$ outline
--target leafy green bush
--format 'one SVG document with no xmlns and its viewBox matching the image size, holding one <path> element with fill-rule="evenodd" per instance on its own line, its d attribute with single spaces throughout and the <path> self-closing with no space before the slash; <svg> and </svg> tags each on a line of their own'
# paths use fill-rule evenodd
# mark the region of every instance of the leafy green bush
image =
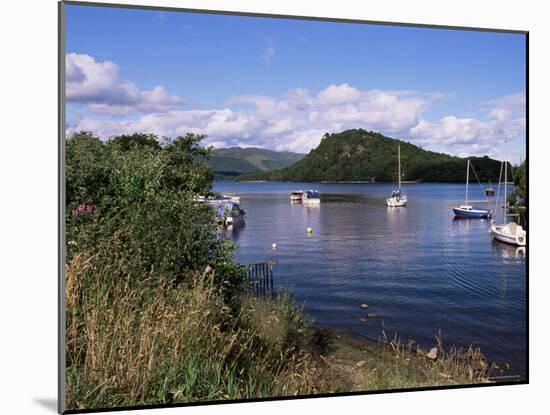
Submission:
<svg viewBox="0 0 550 415">
<path fill-rule="evenodd" d="M 83 132 L 74 135 L 67 140 L 66 165 L 66 223 L 69 261 L 78 252 L 91 251 L 102 242 L 117 235 L 124 240 L 117 248 L 118 255 L 131 257 L 131 267 L 127 270 L 131 277 L 139 279 L 142 274 L 152 275 L 156 278 L 181 282 L 193 271 L 202 270 L 208 265 L 214 268 L 220 280 L 238 274 L 239 267 L 232 259 L 232 245 L 220 237 L 211 212 L 206 206 L 193 202 L 196 197 L 210 192 L 212 180 L 206 161 L 210 151 L 199 145 L 203 137 L 190 134 L 178 138 L 163 148 L 151 144 L 154 136 L 140 134 L 116 137 L 105 144 L 89 133 Z M 80 214 L 76 211 L 83 203 L 93 207 L 92 213 Z"/>
</svg>

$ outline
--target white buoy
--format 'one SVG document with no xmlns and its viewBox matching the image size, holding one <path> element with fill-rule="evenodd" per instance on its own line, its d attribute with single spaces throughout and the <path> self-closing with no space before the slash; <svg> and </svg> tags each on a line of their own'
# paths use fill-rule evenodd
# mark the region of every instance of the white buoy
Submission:
<svg viewBox="0 0 550 415">
<path fill-rule="evenodd" d="M 314 230 L 310 227 L 309 227 L 306 229 L 307 233 L 312 233 L 313 231 Z"/>
<path fill-rule="evenodd" d="M 277 249 L 277 244 L 275 243 L 272 244 L 272 249 L 275 250 Z"/>
</svg>

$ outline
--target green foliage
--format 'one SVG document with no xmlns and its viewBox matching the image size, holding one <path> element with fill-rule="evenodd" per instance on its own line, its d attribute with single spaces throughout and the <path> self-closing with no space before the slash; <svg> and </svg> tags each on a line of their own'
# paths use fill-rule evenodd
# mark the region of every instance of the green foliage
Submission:
<svg viewBox="0 0 550 415">
<path fill-rule="evenodd" d="M 115 137 L 105 144 L 89 133 L 83 132 L 74 135 L 67 140 L 66 163 L 66 223 L 68 246 L 68 261 L 78 252 L 92 250 L 105 240 L 115 243 L 115 234 L 120 242 L 117 246 L 118 255 L 127 257 L 129 262 L 128 273 L 132 278 L 138 279 L 145 275 L 159 279 L 167 279 L 177 282 L 182 281 L 193 271 L 200 270 L 209 265 L 215 268 L 220 279 L 238 274 L 239 267 L 232 260 L 232 245 L 219 236 L 212 213 L 206 206 L 193 202 L 195 196 L 207 194 L 211 188 L 212 178 L 206 161 L 210 151 L 199 145 L 203 137 L 190 134 L 177 138 L 163 149 L 150 143 L 157 138 L 151 135 L 137 134 L 131 136 Z M 84 203 L 93 205 L 93 211 L 88 214 L 74 214 L 74 210 Z"/>
<path fill-rule="evenodd" d="M 238 178 L 243 180 L 308 181 L 357 181 L 390 182 L 397 180 L 397 146 L 399 143 L 401 150 L 402 180 L 433 182 L 465 182 L 466 159 L 424 150 L 410 143 L 387 137 L 379 133 L 354 128 L 337 134 L 325 134 L 318 147 L 291 166 L 271 172 L 262 172 L 245 175 Z M 481 181 L 498 180 L 500 162 L 486 157 L 472 157 L 471 160 Z"/>
<path fill-rule="evenodd" d="M 160 150 L 161 148 L 157 137 L 153 134 L 135 133 L 131 135 L 122 135 L 114 137 L 109 140 L 108 144 L 122 151 L 128 151 L 136 147 L 143 147 L 150 148 L 156 150 Z"/>
<path fill-rule="evenodd" d="M 515 194 L 517 200 L 518 198 L 520 202 L 523 206 L 527 198 L 527 168 L 525 160 L 515 171 L 514 174 Z"/>
</svg>

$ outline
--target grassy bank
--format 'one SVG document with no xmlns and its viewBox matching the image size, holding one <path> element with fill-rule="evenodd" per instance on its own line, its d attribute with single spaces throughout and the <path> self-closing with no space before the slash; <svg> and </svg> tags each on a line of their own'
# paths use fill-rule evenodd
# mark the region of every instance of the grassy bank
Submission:
<svg viewBox="0 0 550 415">
<path fill-rule="evenodd" d="M 286 295 L 274 300 L 244 297 L 232 307 L 227 306 L 221 290 L 216 286 L 214 272 L 197 273 L 192 283 L 184 287 L 152 286 L 147 279 L 136 285 L 128 284 L 124 274 L 124 263 L 119 263 L 107 268 L 96 268 L 94 255 L 78 255 L 67 265 L 67 292 L 68 314 L 67 337 L 67 406 L 72 409 L 252 398 L 338 392 L 378 390 L 485 382 L 486 370 L 480 355 L 473 351 L 468 354 L 438 352 L 438 358 L 433 360 L 416 351 L 412 344 L 402 346 L 397 340 L 379 343 L 370 342 L 318 328 L 310 324 Z M 93 275 L 93 283 L 82 283 Z"/>
</svg>

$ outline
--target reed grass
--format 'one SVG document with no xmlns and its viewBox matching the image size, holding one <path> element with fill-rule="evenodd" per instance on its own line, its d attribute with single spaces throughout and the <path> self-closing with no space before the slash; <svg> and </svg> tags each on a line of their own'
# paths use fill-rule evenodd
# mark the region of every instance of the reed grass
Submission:
<svg viewBox="0 0 550 415">
<path fill-rule="evenodd" d="M 234 313 L 236 308 L 227 306 L 222 293 L 215 283 L 214 273 L 195 274 L 192 283 L 177 286 L 167 285 L 156 286 L 145 277 L 138 282 L 132 282 L 124 276 L 124 264 L 100 265 L 97 255 L 78 254 L 68 263 L 66 272 L 67 324 L 67 405 L 68 409 L 101 408 L 121 406 L 266 397 L 312 393 L 315 389 L 315 368 L 309 355 L 294 342 L 296 330 L 301 320 L 299 315 L 285 298 L 273 304 L 272 322 L 278 320 L 280 329 L 274 337 L 256 319 L 255 307 L 260 307 L 260 302 L 251 302 Z"/>
</svg>

